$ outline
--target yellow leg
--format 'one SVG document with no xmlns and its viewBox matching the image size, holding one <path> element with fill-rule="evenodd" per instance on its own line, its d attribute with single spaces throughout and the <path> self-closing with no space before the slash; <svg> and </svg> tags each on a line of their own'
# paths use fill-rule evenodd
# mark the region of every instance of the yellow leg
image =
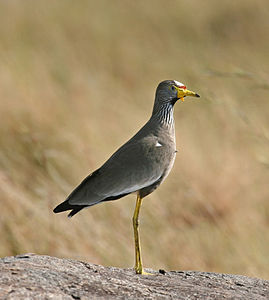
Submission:
<svg viewBox="0 0 269 300">
<path fill-rule="evenodd" d="M 152 274 L 144 272 L 142 265 L 141 252 L 140 245 L 139 232 L 138 228 L 139 224 L 139 215 L 140 209 L 142 202 L 142 197 L 141 199 L 138 193 L 137 197 L 135 209 L 133 217 L 134 238 L 135 242 L 135 270 L 137 274 L 152 275 Z"/>
</svg>

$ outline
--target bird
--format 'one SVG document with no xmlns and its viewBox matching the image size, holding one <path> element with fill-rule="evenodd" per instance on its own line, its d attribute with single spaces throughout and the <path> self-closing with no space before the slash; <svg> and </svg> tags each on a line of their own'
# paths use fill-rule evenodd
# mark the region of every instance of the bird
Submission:
<svg viewBox="0 0 269 300">
<path fill-rule="evenodd" d="M 175 80 L 166 80 L 159 83 L 156 90 L 154 104 L 151 116 L 144 126 L 131 138 L 124 144 L 99 168 L 86 177 L 70 194 L 65 201 L 54 208 L 53 212 L 56 213 L 72 210 L 68 215 L 69 219 L 83 209 L 97 204 L 102 202 L 116 200 L 133 193 L 136 193 L 136 202 L 132 220 L 133 225 L 135 248 L 135 264 L 134 269 L 137 274 L 147 275 L 143 268 L 142 263 L 140 242 L 138 226 L 139 226 L 139 214 L 143 198 L 150 194 L 163 182 L 170 172 L 174 163 L 177 151 L 176 151 L 175 128 L 173 113 L 175 103 L 179 100 L 184 101 L 185 96 L 200 97 L 197 93 L 188 90 L 184 84 Z"/>
</svg>

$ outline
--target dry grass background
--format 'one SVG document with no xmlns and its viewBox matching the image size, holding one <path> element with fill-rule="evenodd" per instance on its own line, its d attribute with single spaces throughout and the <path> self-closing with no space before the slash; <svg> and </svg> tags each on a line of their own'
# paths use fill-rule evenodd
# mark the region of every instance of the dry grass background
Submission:
<svg viewBox="0 0 269 300">
<path fill-rule="evenodd" d="M 0 2 L 0 191 L 1 211 L 0 220 L 0 256 L 29 252 L 81 259 L 106 265 L 129 267 L 133 265 L 133 240 L 131 219 L 134 207 L 135 196 L 129 196 L 122 199 L 93 207 L 68 221 L 66 214 L 54 215 L 51 210 L 88 174 L 103 163 L 112 152 L 140 128 L 150 116 L 156 86 L 162 79 L 177 79 L 201 95 L 200 100 L 190 99 L 176 106 L 175 110 L 178 156 L 172 172 L 164 184 L 144 201 L 141 218 L 142 253 L 145 266 L 156 268 L 202 270 L 245 274 L 269 279 L 269 101 L 269 5 L 267 0 L 209 1 L 141 1 L 60 1 L 10 0 Z"/>
</svg>

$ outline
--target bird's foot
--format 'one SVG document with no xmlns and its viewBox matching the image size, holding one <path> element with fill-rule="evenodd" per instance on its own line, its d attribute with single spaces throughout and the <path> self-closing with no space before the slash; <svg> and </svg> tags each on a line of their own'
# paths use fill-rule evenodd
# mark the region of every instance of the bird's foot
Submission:
<svg viewBox="0 0 269 300">
<path fill-rule="evenodd" d="M 142 268 L 135 268 L 135 270 L 136 274 L 141 275 L 147 275 L 145 276 L 150 275 L 155 275 L 153 273 L 149 273 L 143 270 L 145 269 Z"/>
<path fill-rule="evenodd" d="M 144 271 L 143 269 L 141 275 L 147 275 L 145 276 L 151 275 L 155 275 L 153 273 L 149 273 Z"/>
</svg>

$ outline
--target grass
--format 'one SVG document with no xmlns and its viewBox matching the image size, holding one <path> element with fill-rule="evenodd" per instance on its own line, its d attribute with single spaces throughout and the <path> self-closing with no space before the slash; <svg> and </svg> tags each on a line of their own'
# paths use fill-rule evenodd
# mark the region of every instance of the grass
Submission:
<svg viewBox="0 0 269 300">
<path fill-rule="evenodd" d="M 0 190 L 1 200 L 0 233 L 1 237 L 0 256 L 29 252 L 81 259 L 101 264 L 128 267 L 133 265 L 134 251 L 131 220 L 135 196 L 93 207 L 68 220 L 64 214 L 55 216 L 52 211 L 84 177 L 101 165 L 110 154 L 140 128 L 150 116 L 156 86 L 162 79 L 174 79 L 184 82 L 188 87 L 202 95 L 200 100 L 189 100 L 176 106 L 175 111 L 178 156 L 171 174 L 162 186 L 144 201 L 141 216 L 142 253 L 145 267 L 172 269 L 190 269 L 245 274 L 269 279 L 269 204 L 268 200 L 269 160 L 269 107 L 268 100 L 269 6 L 266 0 L 256 2 L 245 0 L 218 2 L 207 0 L 202 2 L 192 1 L 61 1 L 53 2 L 28 0 L 0 1 Z"/>
</svg>

